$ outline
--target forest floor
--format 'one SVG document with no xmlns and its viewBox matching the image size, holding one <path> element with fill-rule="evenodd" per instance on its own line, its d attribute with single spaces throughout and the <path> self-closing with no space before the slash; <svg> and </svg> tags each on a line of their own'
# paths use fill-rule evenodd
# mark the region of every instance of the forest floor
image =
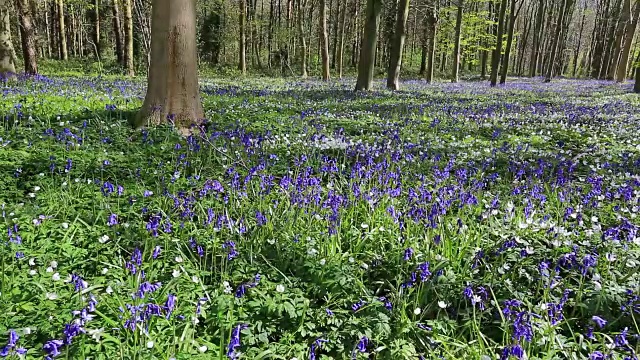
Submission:
<svg viewBox="0 0 640 360">
<path fill-rule="evenodd" d="M 0 356 L 26 352 L 26 358 L 103 359 L 458 359 L 528 358 L 533 359 L 634 359 L 639 350 L 640 284 L 640 239 L 638 214 L 640 194 L 640 97 L 630 93 L 630 86 L 605 82 L 561 80 L 545 85 L 539 79 L 514 81 L 492 90 L 485 83 L 427 84 L 419 81 L 405 82 L 402 92 L 353 93 L 353 81 L 325 83 L 259 79 L 202 81 L 202 94 L 208 120 L 206 133 L 182 138 L 168 126 L 133 131 L 126 123 L 145 95 L 143 83 L 120 80 L 43 77 L 6 85 L 0 107 L 0 202 L 2 206 L 0 258 Z"/>
</svg>

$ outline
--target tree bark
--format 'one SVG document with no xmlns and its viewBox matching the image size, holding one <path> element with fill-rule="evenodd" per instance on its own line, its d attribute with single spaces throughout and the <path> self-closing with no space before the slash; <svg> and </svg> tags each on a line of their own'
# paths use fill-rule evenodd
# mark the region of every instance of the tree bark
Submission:
<svg viewBox="0 0 640 360">
<path fill-rule="evenodd" d="M 515 22 L 517 18 L 516 7 L 516 0 L 511 0 L 509 17 L 509 21 L 507 35 L 507 42 L 503 62 L 501 71 L 500 84 L 505 84 L 508 73 L 509 64 L 510 60 L 511 48 L 513 44 L 513 39 L 515 26 Z"/>
<path fill-rule="evenodd" d="M 326 4 L 325 0 L 320 0 L 320 28 L 319 26 L 321 45 L 322 71 L 322 80 L 326 81 L 330 80 L 329 48 L 329 44 L 327 28 L 327 11 Z"/>
<path fill-rule="evenodd" d="M 135 77 L 134 58 L 133 26 L 132 7 L 131 0 L 125 0 L 125 57 L 126 69 L 128 76 Z"/>
<path fill-rule="evenodd" d="M 28 0 L 16 0 L 16 9 L 18 10 L 20 25 L 20 30 L 22 45 L 23 58 L 25 69 L 25 73 L 30 74 L 38 74 L 37 63 L 36 38 L 34 31 L 35 31 L 31 15 L 31 11 Z"/>
<path fill-rule="evenodd" d="M 114 30 L 117 62 L 122 66 L 125 66 L 124 47 L 123 37 L 121 24 L 120 17 L 120 11 L 119 0 L 112 0 L 113 30 Z"/>
<path fill-rule="evenodd" d="M 631 21 L 628 22 L 625 31 L 625 38 L 622 51 L 615 78 L 616 82 L 622 82 L 625 80 L 627 72 L 627 68 L 629 61 L 633 40 L 637 26 L 640 15 L 640 1 L 636 0 L 634 10 Z"/>
<path fill-rule="evenodd" d="M 636 66 L 635 73 L 635 79 L 634 92 L 640 94 L 640 66 Z M 636 63 L 640 63 L 640 53 L 636 60 Z"/>
<path fill-rule="evenodd" d="M 345 2 L 341 15 L 340 25 L 339 32 L 339 48 L 337 51 L 337 61 L 339 77 L 341 80 L 343 76 L 343 63 L 345 42 L 346 20 L 348 2 Z"/>
<path fill-rule="evenodd" d="M 556 58 L 560 41 L 566 8 L 568 0 L 562 0 L 562 4 L 558 16 L 558 21 L 556 26 L 554 40 L 553 38 L 550 58 L 546 73 L 545 82 L 551 82 L 553 77 L 554 67 L 556 62 Z"/>
<path fill-rule="evenodd" d="M 15 51 L 12 42 L 11 36 L 10 21 L 8 5 L 8 0 L 0 0 L 0 80 L 11 79 L 15 78 L 16 68 L 15 69 L 16 60 Z"/>
<path fill-rule="evenodd" d="M 625 37 L 626 30 L 629 26 L 631 21 L 631 5 L 630 0 L 624 0 L 620 14 L 616 30 L 615 42 L 613 48 L 611 58 L 611 62 L 610 66 L 608 70 L 607 78 L 611 80 L 614 79 L 619 65 L 620 57 L 623 45 L 624 35 Z"/>
<path fill-rule="evenodd" d="M 307 78 L 307 46 L 306 39 L 304 31 L 304 11 L 306 7 L 302 0 L 298 0 L 298 34 L 300 38 L 301 66 L 300 73 L 302 78 Z"/>
<path fill-rule="evenodd" d="M 545 0 L 539 0 L 539 4 L 537 10 L 533 38 L 533 46 L 531 54 L 530 64 L 529 71 L 529 77 L 535 77 L 538 64 L 540 44 L 541 44 L 543 35 L 542 32 L 543 18 L 545 10 Z"/>
<path fill-rule="evenodd" d="M 497 86 L 498 76 L 498 72 L 499 68 L 502 49 L 503 38 L 505 23 L 505 17 L 507 4 L 507 0 L 502 0 L 499 11 L 499 15 L 498 30 L 496 38 L 496 46 L 493 52 L 492 57 L 492 62 L 490 79 L 490 83 L 492 87 Z"/>
<path fill-rule="evenodd" d="M 382 5 L 382 0 L 367 0 L 366 18 L 365 23 L 364 32 L 358 65 L 358 74 L 356 86 L 356 91 L 361 90 L 369 90 L 372 88 L 377 44 L 378 33 L 380 25 L 380 16 Z"/>
<path fill-rule="evenodd" d="M 64 4 L 63 0 L 57 0 L 58 20 L 59 43 L 60 49 L 60 54 L 61 60 L 68 60 L 68 54 L 67 43 L 65 22 L 64 9 Z"/>
<path fill-rule="evenodd" d="M 204 117 L 204 112 L 199 94 L 197 70 L 196 23 L 196 0 L 153 0 L 152 7 L 152 28 L 151 63 L 148 79 L 147 93 L 142 108 L 137 117 L 136 126 L 145 126 L 173 122 L 178 129 L 184 130 L 195 124 L 199 123 Z"/>
<path fill-rule="evenodd" d="M 94 43 L 96 55 L 97 58 L 101 60 L 102 56 L 101 30 L 100 13 L 99 7 L 100 5 L 99 0 L 94 0 L 93 9 L 91 13 L 93 20 L 93 25 L 92 40 Z"/>
<path fill-rule="evenodd" d="M 406 30 L 409 10 L 410 0 L 399 0 L 397 11 L 397 16 L 396 21 L 394 38 L 390 55 L 387 82 L 387 87 L 392 90 L 400 90 L 399 78 L 402 65 L 403 51 L 406 34 Z"/>
<path fill-rule="evenodd" d="M 241 75 L 246 75 L 247 70 L 246 59 L 246 23 L 246 0 L 239 0 L 239 28 L 240 32 L 239 37 L 239 60 L 238 69 L 243 74 Z"/>
<path fill-rule="evenodd" d="M 464 7 L 464 0 L 458 0 L 457 11 L 456 23 L 455 30 L 455 40 L 453 54 L 453 68 L 451 81 L 455 83 L 459 82 L 460 56 L 460 49 L 462 24 Z"/>
</svg>

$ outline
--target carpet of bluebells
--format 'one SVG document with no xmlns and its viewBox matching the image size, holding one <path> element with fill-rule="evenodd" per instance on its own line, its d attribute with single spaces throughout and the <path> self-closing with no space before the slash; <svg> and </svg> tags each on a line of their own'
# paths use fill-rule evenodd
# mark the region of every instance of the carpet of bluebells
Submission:
<svg viewBox="0 0 640 360">
<path fill-rule="evenodd" d="M 110 79 L 40 77 L 20 80 L 2 88 L 0 131 L 0 358 L 55 359 L 452 359 L 636 359 L 640 350 L 640 219 L 640 99 L 624 84 L 562 80 L 547 85 L 538 79 L 517 81 L 493 90 L 482 83 L 445 84 L 405 83 L 403 92 L 353 93 L 351 80 L 329 84 L 268 79 L 203 80 L 201 92 L 208 119 L 201 130 L 184 137 L 169 126 L 135 130 L 127 124 L 144 95 L 143 83 Z"/>
</svg>

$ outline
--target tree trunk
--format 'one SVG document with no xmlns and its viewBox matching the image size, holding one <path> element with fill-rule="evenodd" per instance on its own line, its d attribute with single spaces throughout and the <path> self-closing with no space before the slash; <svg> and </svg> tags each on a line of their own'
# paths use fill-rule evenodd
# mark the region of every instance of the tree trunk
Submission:
<svg viewBox="0 0 640 360">
<path fill-rule="evenodd" d="M 573 63 L 573 72 L 572 70 L 573 77 L 577 77 L 579 57 L 581 48 L 582 46 L 582 40 L 586 18 L 587 3 L 585 2 L 583 10 L 582 18 L 578 37 L 578 43 L 575 51 Z"/>
<path fill-rule="evenodd" d="M 551 82 L 553 75 L 554 67 L 556 62 L 556 58 L 560 41 L 566 8 L 568 0 L 562 0 L 562 3 L 560 11 L 558 15 L 558 21 L 556 26 L 554 40 L 553 38 L 550 58 L 546 73 L 545 82 Z"/>
<path fill-rule="evenodd" d="M 635 79 L 634 92 L 640 94 L 640 66 L 637 66 L 635 70 Z M 640 63 L 640 53 L 636 60 L 636 63 Z"/>
<path fill-rule="evenodd" d="M 344 53 L 345 37 L 347 13 L 347 7 L 349 3 L 345 2 L 341 15 L 340 25 L 339 30 L 339 48 L 337 51 L 337 61 L 339 77 L 341 79 L 343 76 L 343 63 Z"/>
<path fill-rule="evenodd" d="M 498 77 L 498 72 L 499 68 L 502 49 L 503 37 L 505 25 L 505 19 L 507 3 L 507 0 L 502 0 L 499 11 L 498 34 L 497 32 L 496 46 L 493 52 L 492 57 L 492 62 L 490 79 L 490 83 L 492 87 L 497 85 Z"/>
<path fill-rule="evenodd" d="M 196 0 L 153 0 L 152 7 L 152 26 L 151 63 L 148 79 L 147 93 L 142 108 L 137 116 L 136 126 L 156 125 L 172 121 L 178 129 L 184 130 L 197 123 L 204 118 L 204 112 L 200 98 L 197 71 L 196 22 Z"/>
<path fill-rule="evenodd" d="M 513 43 L 513 39 L 515 26 L 515 22 L 517 18 L 516 7 L 516 0 L 511 0 L 510 8 L 508 29 L 506 49 L 505 52 L 501 71 L 500 84 L 504 84 L 507 78 L 510 59 L 511 48 Z"/>
<path fill-rule="evenodd" d="M 68 60 L 68 54 L 67 43 L 65 22 L 64 11 L 64 4 L 63 0 L 57 0 L 58 20 L 59 42 L 60 50 L 60 54 L 61 60 Z"/>
<path fill-rule="evenodd" d="M 341 24 L 341 13 L 345 12 L 341 4 L 347 0 L 337 1 L 337 6 L 335 17 L 330 17 L 336 20 L 333 26 L 333 31 L 332 36 L 333 34 L 332 46 L 331 68 L 335 70 L 337 63 L 338 42 L 339 36 L 339 31 Z M 330 23 L 334 23 L 332 20 Z"/>
<path fill-rule="evenodd" d="M 306 39 L 304 31 L 304 11 L 306 7 L 303 3 L 303 0 L 298 0 L 298 31 L 300 39 L 301 53 L 301 77 L 306 79 L 307 75 L 307 46 Z"/>
<path fill-rule="evenodd" d="M 624 0 L 621 11 L 616 30 L 615 42 L 613 48 L 611 58 L 611 62 L 610 66 L 608 70 L 607 79 L 614 80 L 618 67 L 623 44 L 624 37 L 627 29 L 631 22 L 631 7 L 630 0 Z"/>
<path fill-rule="evenodd" d="M 0 80 L 11 79 L 15 78 L 16 69 L 15 66 L 16 60 L 15 51 L 12 42 L 11 36 L 10 21 L 8 5 L 8 1 L 4 0 L 0 0 Z"/>
<path fill-rule="evenodd" d="M 396 25 L 392 48 L 390 55 L 387 82 L 387 87 L 392 90 L 399 90 L 400 86 L 399 82 L 399 78 L 402 65 L 403 51 L 406 34 L 406 30 L 409 10 L 410 0 L 399 0 L 397 11 Z"/>
<path fill-rule="evenodd" d="M 19 15 L 20 27 L 20 31 L 22 42 L 22 50 L 25 69 L 25 73 L 30 74 L 38 74 L 37 63 L 36 40 L 34 30 L 34 26 L 31 15 L 31 11 L 28 0 L 16 0 L 16 8 Z"/>
<path fill-rule="evenodd" d="M 132 4 L 131 3 L 132 0 L 125 0 L 125 50 L 125 59 L 127 74 L 132 77 L 135 76 L 134 61 L 134 54 L 133 31 Z"/>
<path fill-rule="evenodd" d="M 95 48 L 94 49 L 96 53 L 96 57 L 101 60 L 102 56 L 102 52 L 101 33 L 100 12 L 99 7 L 100 5 L 99 0 L 94 0 L 94 8 L 92 12 L 93 22 L 94 23 L 92 36 Z"/>
<path fill-rule="evenodd" d="M 247 68 L 246 61 L 246 26 L 245 22 L 246 18 L 246 0 L 239 0 L 239 28 L 240 32 L 239 37 L 239 60 L 238 69 L 243 74 L 241 75 L 246 75 Z"/>
<path fill-rule="evenodd" d="M 540 45 L 542 41 L 542 32 L 543 18 L 545 10 L 545 0 L 539 0 L 539 4 L 537 10 L 534 32 L 533 37 L 533 46 L 531 54 L 530 64 L 529 71 L 529 77 L 535 77 L 538 64 Z"/>
<path fill-rule="evenodd" d="M 372 88 L 377 44 L 378 33 L 380 25 L 380 15 L 382 7 L 382 0 L 367 0 L 366 18 L 365 23 L 364 32 L 358 65 L 358 74 L 356 86 L 356 91 L 361 90 L 369 90 Z"/>
<path fill-rule="evenodd" d="M 460 51 L 461 35 L 462 25 L 464 6 L 464 0 L 458 0 L 458 4 L 456 21 L 455 32 L 455 41 L 453 53 L 453 68 L 451 81 L 455 83 L 459 82 L 460 57 Z"/>
<path fill-rule="evenodd" d="M 326 81 L 330 80 L 329 48 L 329 44 L 327 28 L 327 10 L 325 0 L 320 0 L 320 28 L 319 26 L 321 45 L 322 71 L 322 80 Z"/>
<path fill-rule="evenodd" d="M 615 78 L 616 82 L 622 82 L 626 79 L 627 68 L 629 61 L 633 40 L 640 15 L 640 1 L 636 0 L 632 19 L 628 22 L 625 31 L 625 38 L 619 64 L 617 69 Z"/>
<path fill-rule="evenodd" d="M 122 30 L 120 19 L 120 11 L 119 0 L 112 0 L 113 27 L 115 37 L 116 53 L 117 61 L 121 66 L 125 66 L 124 50 L 124 46 Z"/>
</svg>

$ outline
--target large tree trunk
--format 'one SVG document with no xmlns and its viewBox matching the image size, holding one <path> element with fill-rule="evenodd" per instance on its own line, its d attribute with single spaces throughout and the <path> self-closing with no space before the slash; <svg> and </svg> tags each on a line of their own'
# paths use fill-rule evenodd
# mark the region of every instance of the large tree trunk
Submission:
<svg viewBox="0 0 640 360">
<path fill-rule="evenodd" d="M 510 59 L 510 55 L 513 42 L 514 31 L 515 27 L 515 22 L 517 18 L 516 7 L 516 0 L 511 0 L 508 29 L 507 34 L 507 42 L 503 62 L 501 71 L 500 84 L 505 84 L 508 73 Z"/>
<path fill-rule="evenodd" d="M 153 0 L 152 7 L 152 18 L 151 63 L 149 74 L 146 98 L 137 118 L 136 126 L 157 125 L 169 121 L 174 123 L 177 128 L 184 130 L 195 124 L 199 123 L 204 117 L 204 112 L 199 94 L 196 37 L 196 0 Z"/>
<path fill-rule="evenodd" d="M 38 74 L 37 64 L 36 37 L 34 32 L 35 30 L 31 15 L 31 11 L 28 0 L 16 0 L 16 7 L 18 11 L 20 23 L 20 31 L 22 42 L 22 50 L 25 69 L 25 73 L 30 74 Z M 0 0 L 1 1 L 7 1 L 5 0 Z"/>
<path fill-rule="evenodd" d="M 15 51 L 12 42 L 11 36 L 10 21 L 8 5 L 8 0 L 0 0 L 0 80 L 11 79 L 15 77 L 16 68 L 15 67 L 16 60 Z"/>
<path fill-rule="evenodd" d="M 491 68 L 490 83 L 492 87 L 497 85 L 498 77 L 498 72 L 499 68 L 502 49 L 503 37 L 505 25 L 505 19 L 507 3 L 507 0 L 502 0 L 499 11 L 499 18 L 497 34 L 496 45 L 492 55 L 492 61 Z"/>
<path fill-rule="evenodd" d="M 366 18 L 365 23 L 364 32 L 358 65 L 358 74 L 356 86 L 356 91 L 361 90 L 369 90 L 372 88 L 377 44 L 378 33 L 380 25 L 380 16 L 382 5 L 382 0 L 367 0 Z"/>
<path fill-rule="evenodd" d="M 607 75 L 607 79 L 612 80 L 615 78 L 616 72 L 618 67 L 624 39 L 625 33 L 631 21 L 631 5 L 630 0 L 624 0 L 621 10 L 616 30 L 616 34 L 614 40 L 613 50 L 611 54 L 611 62 L 608 71 Z"/>
<path fill-rule="evenodd" d="M 640 15 L 640 0 L 636 0 L 632 19 L 627 24 L 625 31 L 625 38 L 623 47 L 615 78 L 616 82 L 622 82 L 626 79 L 627 68 L 629 61 L 633 40 L 637 26 Z"/>
<path fill-rule="evenodd" d="M 325 0 L 320 0 L 320 28 L 319 26 L 321 45 L 322 71 L 322 79 L 326 81 L 330 80 L 329 48 L 328 34 L 327 29 L 327 12 Z"/>
<path fill-rule="evenodd" d="M 457 11 L 456 23 L 455 30 L 455 40 L 453 54 L 453 65 L 452 76 L 451 81 L 455 83 L 459 82 L 460 56 L 460 50 L 462 24 L 464 7 L 464 0 L 458 0 Z"/>
<path fill-rule="evenodd" d="M 135 77 L 134 58 L 133 26 L 132 7 L 132 0 L 125 0 L 125 57 L 126 69 L 128 76 Z"/>
<path fill-rule="evenodd" d="M 239 69 L 244 76 L 247 70 L 246 59 L 246 6 L 246 0 L 240 0 L 239 3 L 239 28 L 240 32 L 239 37 L 239 58 L 238 71 Z"/>
<path fill-rule="evenodd" d="M 63 0 L 57 0 L 58 20 L 59 41 L 60 51 L 60 56 L 62 60 L 68 60 L 68 54 L 67 43 L 65 22 L 64 9 L 64 4 Z"/>
<path fill-rule="evenodd" d="M 549 63 L 547 69 L 545 78 L 545 82 L 551 82 L 553 75 L 555 65 L 562 32 L 562 28 L 564 23 L 564 18 L 566 10 L 567 2 L 569 0 L 562 0 L 562 4 L 558 16 L 558 21 L 556 25 L 555 34 L 552 44 L 551 53 Z"/>
<path fill-rule="evenodd" d="M 115 39 L 116 53 L 117 61 L 121 66 L 125 66 L 124 46 L 122 30 L 120 18 L 120 11 L 119 0 L 112 0 L 112 8 L 113 28 Z"/>
<path fill-rule="evenodd" d="M 392 90 L 399 90 L 400 87 L 399 82 L 399 78 L 402 65 L 403 49 L 406 36 L 406 30 L 409 10 L 410 0 L 399 0 L 394 37 L 389 60 L 389 64 L 387 82 L 387 87 Z"/>
</svg>

